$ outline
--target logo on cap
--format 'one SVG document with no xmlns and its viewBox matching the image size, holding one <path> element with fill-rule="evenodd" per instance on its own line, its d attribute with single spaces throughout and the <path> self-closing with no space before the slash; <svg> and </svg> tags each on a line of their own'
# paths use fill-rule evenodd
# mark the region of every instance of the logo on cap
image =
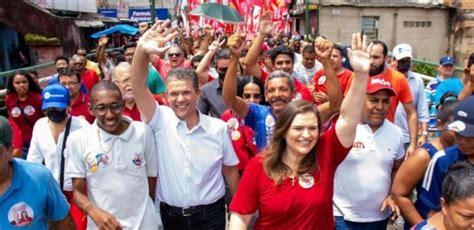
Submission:
<svg viewBox="0 0 474 230">
<path fill-rule="evenodd" d="M 50 94 L 49 92 L 45 92 L 44 97 L 45 99 L 49 99 L 51 95 Z"/>
<path fill-rule="evenodd" d="M 371 80 L 371 84 L 378 84 L 385 85 L 390 87 L 391 86 L 390 82 L 383 80 L 385 79 L 376 78 L 372 78 Z"/>
<path fill-rule="evenodd" d="M 466 117 L 469 115 L 467 113 L 461 110 L 459 111 L 458 111 L 457 115 L 461 117 Z"/>
<path fill-rule="evenodd" d="M 449 130 L 451 130 L 455 132 L 461 132 L 465 130 L 466 128 L 466 126 L 464 122 L 457 120 L 459 121 L 455 121 L 448 126 Z"/>
</svg>

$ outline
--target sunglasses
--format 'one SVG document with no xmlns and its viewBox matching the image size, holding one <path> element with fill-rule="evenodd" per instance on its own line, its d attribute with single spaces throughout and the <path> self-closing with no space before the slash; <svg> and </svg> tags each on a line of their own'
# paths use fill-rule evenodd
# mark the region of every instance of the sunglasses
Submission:
<svg viewBox="0 0 474 230">
<path fill-rule="evenodd" d="M 168 57 L 179 57 L 183 54 L 180 53 L 168 53 Z"/>
</svg>

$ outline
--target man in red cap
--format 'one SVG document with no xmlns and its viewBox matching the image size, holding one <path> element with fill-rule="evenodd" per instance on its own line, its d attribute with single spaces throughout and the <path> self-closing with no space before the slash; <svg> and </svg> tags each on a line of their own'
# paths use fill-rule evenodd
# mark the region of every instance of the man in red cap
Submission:
<svg viewBox="0 0 474 230">
<path fill-rule="evenodd" d="M 352 148 L 345 160 L 338 166 L 335 176 L 333 203 L 333 210 L 336 221 L 336 229 L 362 228 L 367 229 L 386 229 L 388 219 L 394 210 L 393 215 L 399 215 L 399 210 L 390 197 L 391 181 L 404 159 L 404 146 L 401 132 L 393 123 L 386 119 L 390 105 L 390 98 L 397 95 L 388 80 L 372 76 L 368 81 L 367 92 L 362 112 L 361 121 L 357 128 L 356 135 Z M 365 183 L 359 183 L 362 179 Z"/>
</svg>

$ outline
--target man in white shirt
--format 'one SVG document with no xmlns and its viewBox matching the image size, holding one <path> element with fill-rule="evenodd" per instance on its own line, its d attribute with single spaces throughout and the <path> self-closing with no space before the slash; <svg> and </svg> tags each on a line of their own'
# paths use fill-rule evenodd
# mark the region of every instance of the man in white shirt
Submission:
<svg viewBox="0 0 474 230">
<path fill-rule="evenodd" d="M 155 25 L 142 36 L 137 46 L 132 65 L 132 88 L 135 95 L 135 100 L 144 121 L 148 123 L 154 132 L 158 156 L 158 176 L 157 193 L 161 202 L 160 207 L 161 218 L 165 229 L 225 229 L 225 206 L 224 197 L 225 189 L 224 176 L 232 194 L 235 192 L 239 178 L 236 166 L 239 162 L 232 147 L 226 124 L 221 120 L 201 114 L 196 108 L 199 92 L 197 75 L 192 69 L 180 68 L 174 69 L 168 73 L 166 81 L 166 93 L 170 107 L 160 106 L 153 101 L 153 97 L 146 86 L 147 64 L 151 54 L 157 54 L 164 52 L 167 48 L 160 48 L 159 44 L 171 40 L 176 34 L 172 30 L 164 31 L 169 21 L 155 24 Z"/>
<path fill-rule="evenodd" d="M 312 79 L 316 72 L 319 70 L 323 69 L 323 65 L 317 60 L 316 51 L 315 47 L 312 45 L 307 45 L 302 48 L 302 52 L 301 56 L 302 58 L 301 62 L 295 62 L 294 68 L 294 72 L 298 74 L 292 74 L 295 76 L 299 76 L 298 80 L 306 85 L 308 85 L 312 83 Z M 296 54 L 295 52 L 295 56 L 296 58 Z"/>
<path fill-rule="evenodd" d="M 122 115 L 124 104 L 119 88 L 113 83 L 109 81 L 101 81 L 92 88 L 89 110 L 97 117 L 93 125 L 75 132 L 68 138 L 66 153 L 67 162 L 66 173 L 73 181 L 74 199 L 76 203 L 88 216 L 87 229 L 156 229 L 158 225 L 158 218 L 154 208 L 152 198 L 154 198 L 157 172 L 157 157 L 155 149 L 155 144 L 152 131 L 146 124 L 133 121 L 129 118 Z"/>
<path fill-rule="evenodd" d="M 404 149 L 401 131 L 386 118 L 390 104 L 390 97 L 395 96 L 396 92 L 391 87 L 391 83 L 381 78 L 373 77 L 368 81 L 367 94 L 362 113 L 361 122 L 358 126 L 353 146 L 347 157 L 338 167 L 335 174 L 333 205 L 333 210 L 336 222 L 336 230 L 357 229 L 386 229 L 388 218 L 394 209 L 399 216 L 399 210 L 390 197 L 391 183 L 393 178 L 404 159 Z"/>
<path fill-rule="evenodd" d="M 64 176 L 64 159 L 63 154 L 64 141 L 68 135 L 65 137 L 66 133 L 70 134 L 84 127 L 88 127 L 89 123 L 84 119 L 69 115 L 70 105 L 70 98 L 68 89 L 58 84 L 53 84 L 43 89 L 42 94 L 42 110 L 45 111 L 46 116 L 38 120 L 34 125 L 32 137 L 27 157 L 27 161 L 35 162 L 40 164 L 43 163 L 49 169 L 57 183 L 59 184 L 71 207 L 71 214 L 78 230 L 82 230 L 86 228 L 86 223 L 83 212 L 79 209 L 73 201 L 72 182 L 70 178 Z"/>
</svg>

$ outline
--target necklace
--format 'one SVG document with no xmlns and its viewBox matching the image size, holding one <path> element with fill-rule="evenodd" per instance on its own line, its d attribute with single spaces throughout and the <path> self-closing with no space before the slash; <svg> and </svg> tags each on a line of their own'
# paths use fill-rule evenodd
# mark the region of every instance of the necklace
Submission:
<svg viewBox="0 0 474 230">
<path fill-rule="evenodd" d="M 116 138 L 113 138 L 112 144 L 111 145 L 108 150 L 105 150 L 102 146 L 101 138 L 99 129 L 98 127 L 97 132 L 98 137 L 99 145 L 100 150 L 104 152 L 104 153 L 113 153 L 114 143 L 115 145 Z M 112 152 L 111 151 L 112 149 Z"/>
</svg>

